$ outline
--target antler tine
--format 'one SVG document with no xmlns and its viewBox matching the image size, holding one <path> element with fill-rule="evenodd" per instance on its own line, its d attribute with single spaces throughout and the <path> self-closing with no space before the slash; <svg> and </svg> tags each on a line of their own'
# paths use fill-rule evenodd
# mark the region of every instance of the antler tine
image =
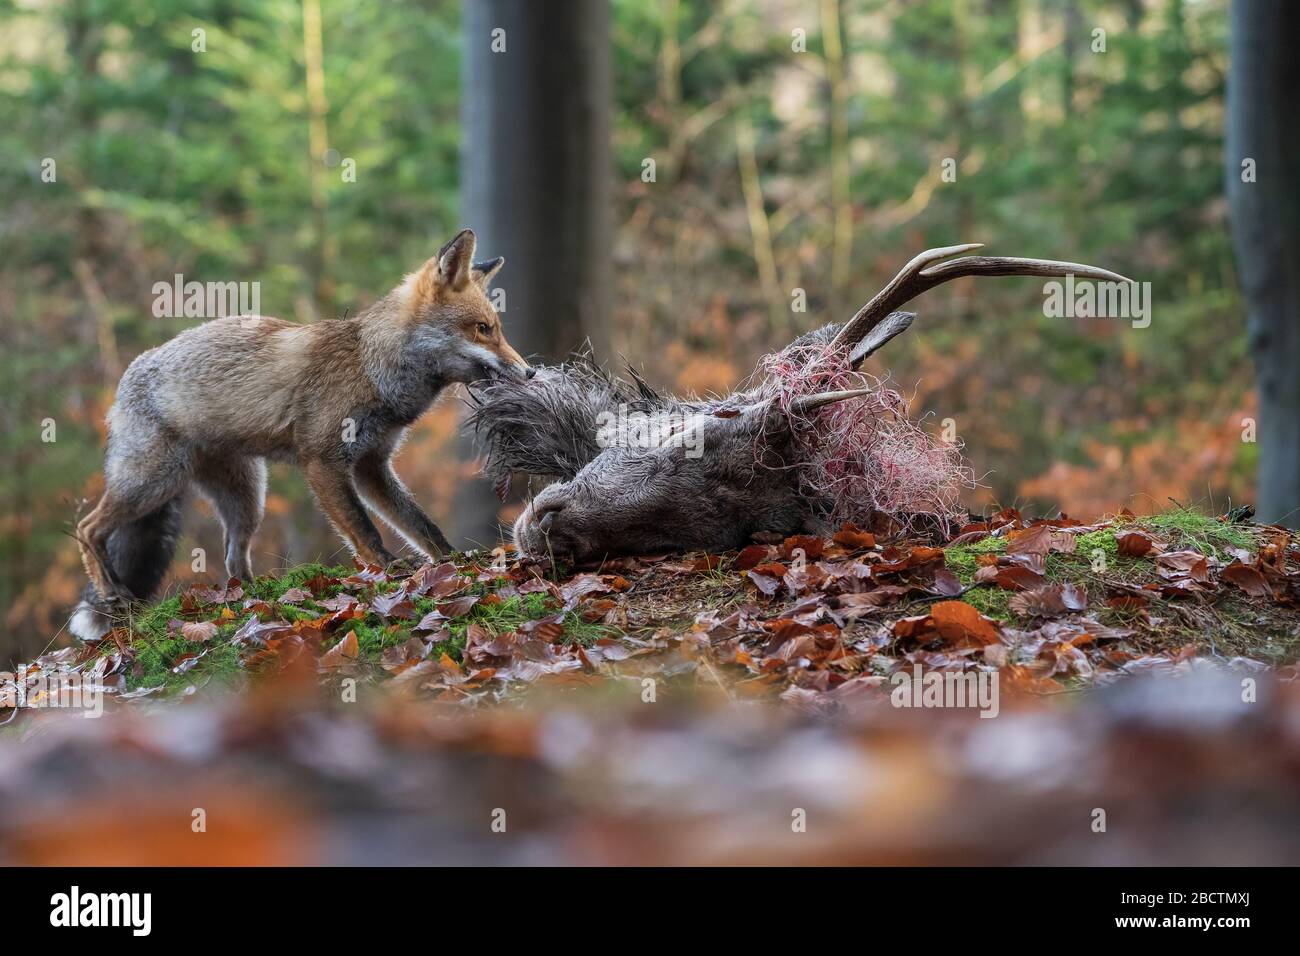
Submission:
<svg viewBox="0 0 1300 956">
<path fill-rule="evenodd" d="M 801 414 L 806 414 L 826 405 L 842 401 L 866 396 L 873 391 L 868 388 L 861 388 L 812 394 L 797 397 L 791 403 L 791 411 Z"/>
<path fill-rule="evenodd" d="M 1106 269 L 1081 263 L 1012 257 L 995 257 L 977 256 L 959 259 L 933 266 L 924 270 L 921 274 L 930 281 L 929 286 L 936 285 L 951 278 L 972 275 L 1009 275 L 1055 277 L 1070 275 L 1080 278 L 1129 283 L 1133 280 Z"/>
<path fill-rule="evenodd" d="M 869 332 L 880 320 L 925 289 L 910 291 L 922 271 L 927 267 L 944 259 L 983 247 L 982 243 L 969 243 L 946 247 L 940 247 L 924 251 L 907 263 L 885 287 L 869 300 L 840 331 L 833 340 L 832 347 L 853 345 Z"/>
<path fill-rule="evenodd" d="M 832 347 L 851 348 L 894 310 L 924 292 L 951 279 L 971 275 L 1013 275 L 1055 277 L 1071 275 L 1081 278 L 1128 283 L 1132 280 L 1111 271 L 1081 263 L 1023 258 L 973 256 L 941 262 L 963 252 L 982 247 L 980 243 L 927 250 L 912 260 L 843 327 L 833 340 Z"/>
</svg>

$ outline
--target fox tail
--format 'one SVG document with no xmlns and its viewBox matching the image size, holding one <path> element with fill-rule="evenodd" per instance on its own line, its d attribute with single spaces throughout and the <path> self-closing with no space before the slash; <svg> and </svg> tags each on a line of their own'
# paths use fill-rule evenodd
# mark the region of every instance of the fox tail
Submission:
<svg viewBox="0 0 1300 956">
<path fill-rule="evenodd" d="M 155 594 L 168 570 L 181 528 L 181 498 L 177 496 L 152 513 L 113 531 L 107 543 L 110 566 L 116 580 L 137 600 L 147 600 Z M 88 583 L 69 621 L 69 631 L 84 641 L 98 641 L 115 625 L 114 604 L 98 593 L 92 584 Z"/>
</svg>

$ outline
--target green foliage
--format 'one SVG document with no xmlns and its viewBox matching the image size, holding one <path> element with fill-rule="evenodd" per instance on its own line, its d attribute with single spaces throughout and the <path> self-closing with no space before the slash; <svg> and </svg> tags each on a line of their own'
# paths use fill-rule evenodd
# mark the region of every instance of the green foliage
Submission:
<svg viewBox="0 0 1300 956">
<path fill-rule="evenodd" d="M 1260 532 L 1254 527 L 1232 524 L 1204 514 L 1191 508 L 1176 507 L 1171 510 L 1140 519 L 1138 525 L 1167 540 L 1176 547 L 1193 549 L 1217 558 L 1231 560 L 1226 549 L 1240 549 L 1255 550 L 1259 545 Z"/>
<path fill-rule="evenodd" d="M 967 544 L 951 546 L 945 550 L 946 565 L 965 581 L 978 569 L 978 555 L 1001 553 L 1005 551 L 1007 542 L 1005 538 L 989 536 Z"/>
<path fill-rule="evenodd" d="M 146 608 L 129 622 L 136 665 L 127 672 L 128 687 L 132 689 L 157 687 L 169 683 L 181 685 L 198 682 L 232 683 L 237 677 L 239 668 L 238 651 L 228 641 L 238 623 L 224 625 L 215 637 L 205 644 L 197 644 L 179 633 L 169 633 L 168 624 L 181 617 L 181 601 L 179 597 L 170 597 Z M 184 656 L 206 650 L 202 660 L 192 669 L 179 675 L 172 670 Z"/>
</svg>

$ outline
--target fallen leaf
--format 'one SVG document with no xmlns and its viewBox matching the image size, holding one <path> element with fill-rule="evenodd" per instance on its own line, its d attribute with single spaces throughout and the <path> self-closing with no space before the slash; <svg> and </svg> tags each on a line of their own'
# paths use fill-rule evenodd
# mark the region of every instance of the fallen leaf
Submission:
<svg viewBox="0 0 1300 956">
<path fill-rule="evenodd" d="M 1116 534 L 1117 550 L 1119 554 L 1132 557 L 1144 557 L 1155 550 L 1155 543 L 1151 537 L 1140 531 L 1131 531 Z"/>
<path fill-rule="evenodd" d="M 998 628 L 993 621 L 983 616 L 975 607 L 962 601 L 945 601 L 936 603 L 932 606 L 930 614 L 941 636 L 948 642 L 958 644 L 972 640 L 982 645 L 995 643 L 999 641 Z"/>
<path fill-rule="evenodd" d="M 217 624 L 213 622 L 186 622 L 181 627 L 181 633 L 186 639 L 196 642 L 202 642 L 210 640 L 217 635 L 219 629 Z"/>
<path fill-rule="evenodd" d="M 1257 568 L 1235 562 L 1220 572 L 1220 577 L 1239 588 L 1251 597 L 1272 597 L 1272 591 L 1263 575 Z"/>
<path fill-rule="evenodd" d="M 354 631 L 349 631 L 338 643 L 331 648 L 320 658 L 319 665 L 324 669 L 330 670 L 339 668 L 356 660 L 361 655 L 358 640 Z"/>
</svg>

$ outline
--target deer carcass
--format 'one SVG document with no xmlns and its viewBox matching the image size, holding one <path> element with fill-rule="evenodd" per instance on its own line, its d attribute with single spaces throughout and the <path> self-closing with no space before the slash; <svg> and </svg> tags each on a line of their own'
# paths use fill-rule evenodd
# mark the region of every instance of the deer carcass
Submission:
<svg viewBox="0 0 1300 956">
<path fill-rule="evenodd" d="M 514 524 L 515 545 L 526 555 L 584 561 L 610 554 L 704 549 L 717 552 L 744 546 L 757 534 L 780 535 L 824 531 L 847 519 L 867 528 L 880 514 L 903 520 L 920 515 L 943 521 L 957 516 L 959 487 L 970 479 L 957 447 L 931 437 L 906 417 L 906 407 L 897 394 L 857 370 L 864 359 L 910 326 L 915 316 L 895 310 L 927 290 L 956 277 L 1007 275 L 1080 278 L 1125 283 L 1131 281 L 1102 268 L 1061 261 L 977 256 L 951 258 L 981 246 L 968 244 L 929 250 L 917 256 L 845 324 L 834 324 L 806 333 L 780 352 L 765 356 L 748 385 L 723 398 L 681 399 L 657 393 L 632 371 L 630 381 L 616 378 L 583 357 L 557 367 L 542 367 L 531 381 L 500 381 L 478 388 L 472 423 L 486 450 L 485 472 L 503 490 L 516 472 L 545 483 Z"/>
</svg>

